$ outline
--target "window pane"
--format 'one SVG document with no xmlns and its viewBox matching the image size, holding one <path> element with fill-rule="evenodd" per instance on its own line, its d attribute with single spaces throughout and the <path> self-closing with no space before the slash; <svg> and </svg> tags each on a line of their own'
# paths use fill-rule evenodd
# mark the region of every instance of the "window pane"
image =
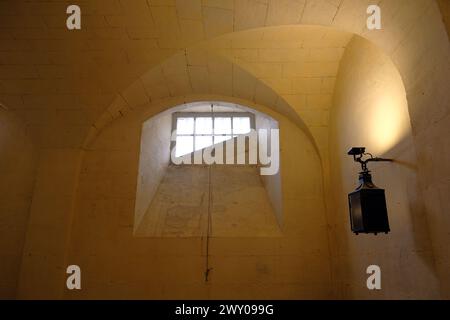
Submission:
<svg viewBox="0 0 450 320">
<path fill-rule="evenodd" d="M 198 134 L 212 134 L 212 118 L 210 117 L 199 117 L 195 119 L 195 133 Z"/>
<path fill-rule="evenodd" d="M 234 117 L 233 120 L 233 134 L 246 134 L 250 132 L 251 130 L 250 122 L 250 118 L 248 117 Z"/>
<path fill-rule="evenodd" d="M 216 144 L 224 141 L 229 140 L 233 137 L 230 136 L 214 136 L 214 144 Z"/>
<path fill-rule="evenodd" d="M 196 136 L 195 139 L 195 151 L 203 149 L 212 145 L 212 136 Z"/>
<path fill-rule="evenodd" d="M 231 119 L 230 117 L 224 118 L 226 117 L 216 117 L 218 118 L 214 118 L 214 133 L 217 134 L 231 134 Z"/>
<path fill-rule="evenodd" d="M 194 132 L 194 118 L 190 117 L 192 118 L 177 118 L 177 134 L 193 134 Z"/>
<path fill-rule="evenodd" d="M 176 141 L 176 151 L 175 153 L 176 157 L 179 157 L 190 153 L 193 152 L 193 136 L 177 136 Z"/>
</svg>

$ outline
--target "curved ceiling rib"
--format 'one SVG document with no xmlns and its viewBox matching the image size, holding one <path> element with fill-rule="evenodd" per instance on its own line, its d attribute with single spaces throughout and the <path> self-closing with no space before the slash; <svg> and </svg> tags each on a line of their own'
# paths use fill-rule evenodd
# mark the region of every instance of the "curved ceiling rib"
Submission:
<svg viewBox="0 0 450 320">
<path fill-rule="evenodd" d="M 226 100 L 233 98 L 267 107 L 287 117 L 303 130 L 314 145 L 314 140 L 307 126 L 299 116 L 282 97 L 263 82 L 236 64 L 206 49 L 186 50 L 173 56 L 144 74 L 123 91 L 97 120 L 91 130 L 84 144 L 85 148 L 104 127 L 116 119 L 135 109 L 152 107 L 152 102 L 161 102 L 167 99 L 180 97 L 187 101 L 194 95 L 208 97 L 222 97 Z M 165 108 L 172 108 L 172 103 L 168 102 Z M 196 64 L 195 59 L 199 59 L 202 64 Z"/>
<path fill-rule="evenodd" d="M 301 128 L 311 139 L 317 149 L 317 144 L 327 147 L 323 132 L 327 129 L 329 111 L 331 107 L 334 87 L 340 61 L 346 46 L 351 38 L 351 34 L 324 27 L 304 26 L 287 26 L 257 29 L 225 35 L 184 50 L 167 59 L 144 74 L 119 94 L 111 105 L 96 121 L 88 137 L 89 142 L 103 126 L 132 109 L 161 99 L 194 94 L 218 95 L 237 98 L 267 106 L 289 118 Z"/>
</svg>

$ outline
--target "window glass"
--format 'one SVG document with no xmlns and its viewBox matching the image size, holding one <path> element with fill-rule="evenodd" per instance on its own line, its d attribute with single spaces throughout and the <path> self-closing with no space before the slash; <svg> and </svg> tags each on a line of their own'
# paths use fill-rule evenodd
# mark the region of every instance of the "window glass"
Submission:
<svg viewBox="0 0 450 320">
<path fill-rule="evenodd" d="M 193 152 L 193 148 L 194 144 L 193 136 L 177 136 L 176 141 L 176 149 L 175 153 L 176 157 L 179 157 L 190 153 Z"/>
<path fill-rule="evenodd" d="M 246 134 L 250 132 L 251 131 L 250 118 L 248 117 L 234 117 L 233 120 L 233 134 Z"/>
<path fill-rule="evenodd" d="M 195 120 L 195 133 L 198 134 L 212 134 L 213 132 L 212 122 L 212 118 L 210 117 L 197 117 Z"/>
<path fill-rule="evenodd" d="M 213 139 L 213 137 L 211 136 L 196 136 L 195 139 L 195 151 L 203 149 L 212 145 Z"/>
<path fill-rule="evenodd" d="M 190 117 L 192 118 L 178 118 L 177 121 L 177 134 L 193 134 L 194 132 L 194 118 Z"/>
<path fill-rule="evenodd" d="M 176 129 L 177 131 L 175 156 L 179 157 L 211 146 L 229 140 L 242 134 L 248 134 L 251 130 L 251 117 L 238 114 L 221 114 L 216 116 L 204 113 L 206 114 L 198 114 L 186 115 L 176 118 Z"/>
<path fill-rule="evenodd" d="M 214 120 L 214 134 L 231 134 L 231 117 L 215 117 Z"/>
<path fill-rule="evenodd" d="M 214 136 L 214 144 L 215 144 L 228 140 L 232 138 L 231 136 L 224 136 L 220 135 L 222 136 Z"/>
</svg>

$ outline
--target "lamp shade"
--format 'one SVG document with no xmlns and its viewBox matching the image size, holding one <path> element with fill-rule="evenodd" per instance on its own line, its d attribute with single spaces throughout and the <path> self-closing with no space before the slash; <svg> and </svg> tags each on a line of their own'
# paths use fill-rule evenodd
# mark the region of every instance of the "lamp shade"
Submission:
<svg viewBox="0 0 450 320">
<path fill-rule="evenodd" d="M 348 195 L 350 216 L 351 225 L 351 229 L 355 234 L 364 233 L 371 233 L 375 234 L 380 233 L 388 233 L 390 230 L 385 195 L 385 191 L 375 186 L 372 182 L 371 175 L 367 172 L 361 172 L 359 178 L 360 185 L 356 190 Z"/>
</svg>

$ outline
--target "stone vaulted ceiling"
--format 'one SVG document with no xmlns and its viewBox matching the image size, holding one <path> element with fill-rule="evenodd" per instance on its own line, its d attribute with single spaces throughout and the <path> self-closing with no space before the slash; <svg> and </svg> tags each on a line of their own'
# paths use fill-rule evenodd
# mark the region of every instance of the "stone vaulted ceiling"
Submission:
<svg viewBox="0 0 450 320">
<path fill-rule="evenodd" d="M 104 114 L 98 118 L 94 126 L 98 131 L 108 123 L 123 115 L 131 109 L 165 98 L 198 94 L 220 95 L 226 97 L 234 97 L 261 104 L 281 113 L 307 127 L 319 147 L 326 149 L 326 134 L 335 81 L 339 67 L 339 63 L 346 46 L 352 35 L 327 28 L 317 27 L 274 27 L 234 33 L 206 41 L 181 51 L 146 72 L 122 92 Z"/>
<path fill-rule="evenodd" d="M 196 93 L 218 93 L 273 104 L 278 111 L 293 112 L 301 117 L 315 137 L 324 137 L 335 79 L 344 49 L 352 34 L 336 31 L 340 29 L 372 38 L 388 52 L 396 50 L 404 32 L 413 25 L 414 19 L 430 9 L 432 1 L 378 1 L 384 13 L 385 30 L 382 37 L 378 34 L 368 34 L 365 28 L 367 0 L 103 0 L 77 1 L 82 13 L 82 30 L 69 31 L 65 26 L 67 1 L 37 1 L 0 1 L 0 102 L 23 119 L 40 145 L 50 147 L 66 147 L 81 146 L 88 132 L 97 131 L 99 122 L 105 124 L 113 119 L 105 111 L 130 109 L 136 105 L 179 94 Z M 282 25 L 301 25 L 333 26 L 336 30 L 314 27 L 275 27 Z M 208 50 L 208 59 L 204 60 L 198 50 Z M 262 84 L 266 88 L 258 91 L 256 84 Z M 162 79 L 155 74 L 162 69 Z M 212 59 L 222 61 L 213 66 Z"/>
</svg>

